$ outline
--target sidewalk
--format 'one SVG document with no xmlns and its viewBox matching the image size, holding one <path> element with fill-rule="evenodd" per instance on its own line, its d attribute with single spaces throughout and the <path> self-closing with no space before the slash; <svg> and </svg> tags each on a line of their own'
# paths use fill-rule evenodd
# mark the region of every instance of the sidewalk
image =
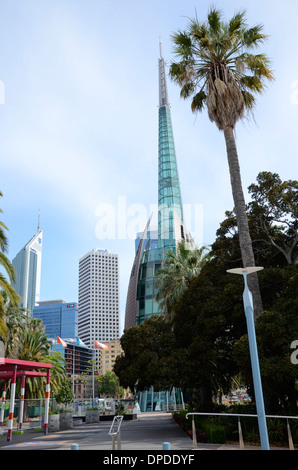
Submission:
<svg viewBox="0 0 298 470">
<path fill-rule="evenodd" d="M 200 450 L 239 450 L 239 445 L 207 444 L 198 443 L 198 448 L 194 451 L 192 441 L 173 420 L 171 414 L 163 413 L 144 413 L 138 416 L 137 420 L 129 421 L 123 421 L 121 428 L 121 451 L 162 451 L 164 442 L 170 443 L 170 450 L 180 453 L 195 453 Z M 13 435 L 11 443 L 7 441 L 7 431 L 0 438 L 0 450 L 71 450 L 73 444 L 77 445 L 79 450 L 89 450 L 112 451 L 112 440 L 108 433 L 111 425 L 111 421 L 103 421 L 96 424 L 84 424 L 77 425 L 68 430 L 50 433 L 45 436 L 42 431 L 35 431 L 31 429 L 25 429 L 23 435 Z M 252 446 L 245 446 L 245 450 L 260 450 L 260 447 Z"/>
</svg>

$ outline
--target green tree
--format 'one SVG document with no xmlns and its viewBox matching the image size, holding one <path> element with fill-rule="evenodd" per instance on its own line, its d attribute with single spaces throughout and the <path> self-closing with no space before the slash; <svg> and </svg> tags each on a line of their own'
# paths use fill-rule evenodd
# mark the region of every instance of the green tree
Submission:
<svg viewBox="0 0 298 470">
<path fill-rule="evenodd" d="M 236 258 L 228 258 L 234 249 L 235 240 L 226 238 L 226 258 L 222 246 L 218 256 L 218 251 L 212 251 L 213 258 L 204 267 L 198 277 L 193 280 L 175 307 L 172 325 L 176 340 L 176 348 L 184 353 L 180 385 L 187 388 L 193 387 L 199 392 L 198 396 L 201 408 L 210 411 L 212 406 L 211 396 L 219 389 L 226 393 L 230 390 L 231 379 L 240 373 L 243 381 L 253 397 L 253 386 L 246 324 L 242 297 L 244 286 L 242 276 L 236 276 L 226 273 L 227 261 L 233 262 Z M 297 315 L 298 303 L 298 265 L 283 265 L 285 266 L 267 268 L 260 272 L 259 282 L 264 306 L 264 314 L 256 318 L 256 330 L 266 411 L 272 414 L 278 412 L 278 404 L 283 404 L 285 410 L 293 411 L 297 398 L 298 367 L 291 363 L 291 344 L 298 339 L 298 319 Z"/>
<path fill-rule="evenodd" d="M 210 254 L 208 248 L 204 246 L 202 248 L 188 249 L 183 240 L 178 245 L 176 252 L 168 251 L 162 266 L 158 271 L 158 277 L 156 283 L 158 290 L 156 298 L 163 310 L 163 311 L 167 318 L 171 318 L 173 311 L 173 307 L 182 295 L 185 290 L 189 285 L 192 279 L 198 276 L 202 268 L 210 258 Z"/>
<path fill-rule="evenodd" d="M 73 392 L 72 392 L 68 378 L 65 378 L 62 382 L 60 387 L 58 391 L 54 396 L 57 401 L 58 404 L 63 404 L 65 409 L 66 408 L 68 404 L 72 403 L 74 398 Z"/>
<path fill-rule="evenodd" d="M 298 182 L 294 180 L 282 181 L 278 174 L 269 172 L 260 172 L 257 177 L 257 184 L 252 184 L 247 188 L 252 197 L 247 206 L 248 221 L 257 265 L 265 267 L 282 267 L 288 264 L 297 264 L 298 258 Z M 220 224 L 216 240 L 212 246 L 213 255 L 225 259 L 228 267 L 233 267 L 238 264 L 241 257 L 240 251 L 236 217 L 234 211 L 226 211 L 226 219 Z"/>
<path fill-rule="evenodd" d="M 260 172 L 257 177 L 257 184 L 251 184 L 248 189 L 252 199 L 248 206 L 249 216 L 253 217 L 254 223 L 258 229 L 258 236 L 262 239 L 263 243 L 272 247 L 277 251 L 282 254 L 288 264 L 296 264 L 298 261 L 298 181 L 292 180 L 286 181 L 282 181 L 277 173 L 265 172 Z"/>
<path fill-rule="evenodd" d="M 140 325 L 129 328 L 125 331 L 121 338 L 121 345 L 124 352 L 122 355 L 117 357 L 114 366 L 114 371 L 119 378 L 120 385 L 125 388 L 129 388 L 133 393 L 135 389 L 141 391 L 154 385 L 154 390 L 170 388 L 175 385 L 178 386 L 180 369 L 183 369 L 183 350 L 181 353 L 176 347 L 176 341 L 171 326 L 165 319 L 163 315 L 159 316 L 153 316 Z"/>
<path fill-rule="evenodd" d="M 200 411 L 212 412 L 212 397 L 220 390 L 226 394 L 229 390 L 232 379 L 239 371 L 237 364 L 233 356 L 233 346 L 240 337 L 246 333 L 242 299 L 243 283 L 239 276 L 228 276 L 226 272 L 226 265 L 213 258 L 204 267 L 198 277 L 194 279 L 184 293 L 179 301 L 175 306 L 172 324 L 175 337 L 177 350 L 183 351 L 183 367 L 180 367 L 180 383 L 182 387 L 195 389 L 197 396 L 196 400 L 200 407 Z"/>
<path fill-rule="evenodd" d="M 5 254 L 8 249 L 8 241 L 5 233 L 8 229 L 4 223 L 0 220 L 0 266 L 4 267 L 5 273 L 0 272 L 0 340 L 5 339 L 7 332 L 5 318 L 5 302 L 4 297 L 7 296 L 13 306 L 17 306 L 19 302 L 19 298 L 12 286 L 11 283 L 16 280 L 16 275 L 14 267 Z M 1 191 L 0 192 L 0 197 L 4 197 Z M 0 208 L 0 213 L 4 212 Z"/>
<path fill-rule="evenodd" d="M 25 310 L 17 306 L 12 306 L 12 305 L 6 293 L 3 291 L 2 295 L 5 314 L 4 315 L 5 326 L 6 334 L 3 342 L 4 346 L 4 353 L 5 357 L 12 358 L 18 358 L 18 349 L 20 345 L 23 332 L 23 328 L 26 321 Z"/>
<path fill-rule="evenodd" d="M 43 330 L 35 329 L 24 329 L 22 341 L 21 346 L 19 352 L 18 358 L 22 360 L 31 361 L 42 362 L 41 358 L 49 354 L 50 345 L 45 334 Z"/>
<path fill-rule="evenodd" d="M 291 342 L 298 340 L 298 318 L 297 314 L 298 308 L 298 265 L 291 265 L 281 268 L 269 268 L 263 271 L 260 277 L 260 285 L 262 292 L 266 293 L 264 297 L 264 314 L 256 319 L 256 332 L 264 397 L 267 414 L 278 414 L 283 411 L 296 414 L 297 410 L 298 391 L 296 387 L 298 382 L 298 366 L 291 363 Z M 235 343 L 233 353 L 248 387 L 253 395 L 252 376 L 247 333 Z"/>
<path fill-rule="evenodd" d="M 58 393 L 64 382 L 68 380 L 65 368 L 65 362 L 60 352 L 51 351 L 49 342 L 45 333 L 45 328 L 41 321 L 27 316 L 22 309 L 13 307 L 9 304 L 7 308 L 7 340 L 5 345 L 7 357 L 30 361 L 48 363 L 52 364 L 51 373 L 51 390 L 53 394 Z M 45 397 L 45 378 L 41 377 L 27 378 L 26 386 L 25 399 L 39 398 Z M 19 394 L 20 384 L 18 384 L 18 392 Z"/>
<path fill-rule="evenodd" d="M 266 37 L 263 31 L 263 26 L 259 25 L 251 27 L 247 26 L 244 11 L 235 14 L 228 22 L 223 20 L 222 11 L 212 7 L 209 12 L 207 22 L 199 22 L 197 18 L 191 19 L 185 31 L 179 31 L 172 36 L 178 61 L 172 63 L 170 70 L 170 76 L 181 88 L 181 98 L 192 98 L 191 108 L 193 112 L 202 111 L 206 106 L 210 120 L 216 124 L 218 129 L 224 132 L 234 204 L 238 227 L 239 237 L 243 266 L 255 266 L 255 261 L 247 218 L 245 201 L 242 186 L 240 167 L 234 133 L 236 123 L 251 112 L 256 102 L 255 94 L 263 93 L 265 86 L 265 80 L 273 80 L 268 59 L 264 54 L 253 54 L 252 51 L 265 41 Z M 258 278 L 255 274 L 249 276 L 250 287 L 254 296 L 255 310 L 256 316 L 262 312 L 262 303 L 258 283 Z"/>
<path fill-rule="evenodd" d="M 106 373 L 100 376 L 96 379 L 98 383 L 98 392 L 99 396 L 115 396 L 118 394 L 122 394 L 123 390 L 120 386 L 119 380 L 115 373 L 112 371 L 107 371 Z"/>
</svg>

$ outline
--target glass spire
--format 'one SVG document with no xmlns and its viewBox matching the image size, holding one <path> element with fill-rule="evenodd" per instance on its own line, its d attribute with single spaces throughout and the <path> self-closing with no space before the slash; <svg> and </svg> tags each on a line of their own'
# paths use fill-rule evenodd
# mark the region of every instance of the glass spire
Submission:
<svg viewBox="0 0 298 470">
<path fill-rule="evenodd" d="M 181 240 L 181 225 L 183 222 L 183 216 L 181 196 L 177 166 L 175 149 L 169 101 L 168 96 L 165 68 L 165 63 L 160 46 L 159 71 L 159 159 L 158 168 L 159 172 L 158 183 L 158 204 L 159 208 L 158 217 L 158 237 L 159 247 L 165 252 L 170 249 L 175 251 L 177 240 Z"/>
</svg>

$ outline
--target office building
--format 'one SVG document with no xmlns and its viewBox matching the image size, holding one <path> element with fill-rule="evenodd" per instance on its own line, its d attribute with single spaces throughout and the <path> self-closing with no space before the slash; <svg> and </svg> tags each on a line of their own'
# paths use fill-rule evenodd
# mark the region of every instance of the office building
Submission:
<svg viewBox="0 0 298 470">
<path fill-rule="evenodd" d="M 119 287 L 119 262 L 117 254 L 113 254 L 106 250 L 95 248 L 82 257 L 79 261 L 79 297 L 78 301 L 79 305 L 78 316 L 78 335 L 88 348 L 94 348 L 94 341 L 98 341 L 104 343 L 119 338 L 120 334 L 120 310 Z M 96 349 L 94 352 L 96 360 L 100 360 L 100 350 Z"/>
<path fill-rule="evenodd" d="M 116 339 L 105 343 L 108 347 L 108 349 L 106 350 L 102 350 L 101 353 L 101 357 L 100 374 L 104 374 L 109 371 L 113 371 L 113 367 L 115 363 L 116 358 L 122 354 L 123 352 L 120 341 L 120 339 Z"/>
<path fill-rule="evenodd" d="M 60 352 L 65 361 L 65 367 L 66 373 L 69 378 L 71 387 L 75 398 L 88 398 L 92 397 L 93 390 L 89 387 L 92 382 L 92 368 L 93 350 L 85 346 L 78 336 L 74 338 L 64 338 L 61 345 L 57 340 L 52 343 L 52 350 Z"/>
<path fill-rule="evenodd" d="M 49 301 L 38 302 L 38 305 L 33 308 L 33 318 L 40 318 L 45 326 L 45 333 L 50 338 L 54 339 L 58 336 L 64 339 L 69 338 L 75 338 L 78 334 L 78 302 L 67 302 L 63 300 L 55 300 Z"/>
<path fill-rule="evenodd" d="M 41 267 L 43 232 L 38 229 L 36 234 L 19 252 L 12 261 L 13 266 L 15 267 L 17 279 L 13 286 L 20 298 L 20 302 L 19 306 L 27 310 L 29 315 L 31 315 L 35 306 L 40 299 L 41 269 Z"/>
</svg>

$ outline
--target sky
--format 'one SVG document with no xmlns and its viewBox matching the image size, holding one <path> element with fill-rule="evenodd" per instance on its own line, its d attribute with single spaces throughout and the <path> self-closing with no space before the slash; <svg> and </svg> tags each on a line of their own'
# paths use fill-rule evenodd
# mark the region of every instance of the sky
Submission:
<svg viewBox="0 0 298 470">
<path fill-rule="evenodd" d="M 78 300 L 78 271 L 79 259 L 94 248 L 103 248 L 119 255 L 121 320 L 123 326 L 128 282 L 134 257 L 134 234 L 143 229 L 157 200 L 158 156 L 158 71 L 159 41 L 168 68 L 174 57 L 171 34 L 185 28 L 190 17 L 206 18 L 211 2 L 204 0 L 152 0 L 148 2 L 131 0 L 0 0 L 0 162 L 1 220 L 7 225 L 9 245 L 8 256 L 11 260 L 37 231 L 39 210 L 43 241 L 41 285 L 41 300 L 63 299 L 68 302 Z M 241 122 L 235 128 L 245 198 L 249 201 L 248 186 L 255 182 L 259 171 L 277 172 L 282 180 L 297 179 L 298 63 L 297 57 L 298 39 L 298 3 L 294 0 L 245 0 L 219 0 L 215 3 L 228 20 L 235 12 L 246 8 L 248 25 L 264 24 L 264 32 L 270 36 L 260 51 L 269 55 L 275 79 L 268 87 L 265 94 L 258 98 L 253 120 Z M 233 208 L 224 137 L 209 120 L 206 112 L 195 115 L 190 111 L 190 102 L 180 99 L 178 86 L 168 79 L 168 88 L 182 197 L 189 226 L 198 245 L 213 243 L 220 223 L 225 219 L 225 211 Z"/>
</svg>

